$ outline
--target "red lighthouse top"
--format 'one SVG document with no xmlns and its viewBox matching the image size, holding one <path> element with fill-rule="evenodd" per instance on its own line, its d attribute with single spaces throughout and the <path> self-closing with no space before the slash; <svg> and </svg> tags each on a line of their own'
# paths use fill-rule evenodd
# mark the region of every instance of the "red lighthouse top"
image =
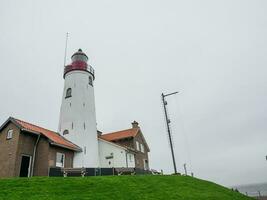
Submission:
<svg viewBox="0 0 267 200">
<path fill-rule="evenodd" d="M 86 54 L 80 49 L 72 55 L 71 60 L 72 58 L 72 63 L 70 65 L 66 65 L 64 68 L 64 76 L 63 76 L 65 79 L 65 76 L 68 72 L 76 70 L 81 71 L 86 71 L 93 75 L 93 79 L 94 77 L 94 70 L 91 66 L 87 64 L 88 58 Z"/>
</svg>

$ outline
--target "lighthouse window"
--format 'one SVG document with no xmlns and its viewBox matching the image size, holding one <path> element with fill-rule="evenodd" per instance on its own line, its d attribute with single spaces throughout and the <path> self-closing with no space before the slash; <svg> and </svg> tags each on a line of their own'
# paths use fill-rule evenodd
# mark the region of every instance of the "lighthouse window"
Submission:
<svg viewBox="0 0 267 200">
<path fill-rule="evenodd" d="M 93 81 L 91 76 L 89 76 L 89 85 L 93 86 Z"/>
<path fill-rule="evenodd" d="M 73 89 L 69 88 L 66 90 L 66 94 L 65 98 L 68 98 L 72 96 L 72 90 Z"/>
<path fill-rule="evenodd" d="M 63 133 L 63 135 L 65 135 L 69 134 L 69 131 L 68 130 L 64 130 Z"/>
</svg>

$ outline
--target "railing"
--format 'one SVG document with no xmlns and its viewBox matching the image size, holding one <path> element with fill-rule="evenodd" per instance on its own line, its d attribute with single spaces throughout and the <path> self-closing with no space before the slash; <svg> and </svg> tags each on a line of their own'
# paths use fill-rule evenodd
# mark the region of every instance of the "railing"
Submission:
<svg viewBox="0 0 267 200">
<path fill-rule="evenodd" d="M 56 176 L 60 177 L 73 176 L 82 176 L 80 177 L 89 176 L 97 176 L 116 175 L 137 175 L 152 174 L 152 172 L 148 170 L 146 170 L 135 168 L 65 168 L 51 167 L 49 171 L 49 176 Z"/>
<path fill-rule="evenodd" d="M 95 75 L 95 71 L 91 65 L 88 65 L 87 67 L 87 71 L 89 71 L 94 77 Z"/>
<path fill-rule="evenodd" d="M 66 74 L 67 73 L 74 70 L 79 70 L 86 71 L 92 74 L 94 79 L 95 77 L 95 72 L 92 66 L 81 62 L 82 63 L 76 62 L 70 65 L 65 66 L 64 69 L 64 78 Z"/>
</svg>

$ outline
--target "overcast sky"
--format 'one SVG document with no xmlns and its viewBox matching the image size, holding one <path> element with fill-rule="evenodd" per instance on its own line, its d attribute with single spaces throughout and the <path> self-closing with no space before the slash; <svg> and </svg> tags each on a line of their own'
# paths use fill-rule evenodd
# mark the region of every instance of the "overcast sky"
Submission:
<svg viewBox="0 0 267 200">
<path fill-rule="evenodd" d="M 129 1 L 125 0 L 65 1 L 46 0 L 42 1 L 34 0 L 24 1 L 0 0 L 0 41 L 1 77 L 0 120 L 2 124 L 10 115 L 57 131 L 64 80 L 63 75 L 64 48 L 66 31 L 70 33 L 67 57 L 67 63 L 71 62 L 69 57 L 80 47 L 89 56 L 89 62 L 96 70 L 95 93 L 98 129 L 107 132 L 130 128 L 132 120 L 138 121 L 151 149 L 150 158 L 150 167 L 158 170 L 163 169 L 165 173 L 173 170 L 160 96 L 162 92 L 181 91 L 177 95 L 168 97 L 168 105 L 174 141 L 176 160 L 179 172 L 183 172 L 183 163 L 187 163 L 189 172 L 193 171 L 196 177 L 213 181 L 227 186 L 241 184 L 263 182 L 267 180 L 267 162 L 264 157 L 267 153 L 267 21 L 267 0 L 223 0 L 219 1 L 209 0 L 180 1 L 176 0 L 141 0 Z"/>
</svg>

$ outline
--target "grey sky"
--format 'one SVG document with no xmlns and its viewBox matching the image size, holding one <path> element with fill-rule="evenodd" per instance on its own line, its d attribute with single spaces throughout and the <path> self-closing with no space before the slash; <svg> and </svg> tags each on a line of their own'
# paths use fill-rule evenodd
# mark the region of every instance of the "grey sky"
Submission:
<svg viewBox="0 0 267 200">
<path fill-rule="evenodd" d="M 57 131 L 60 106 L 63 88 L 63 65 L 65 34 L 70 33 L 67 63 L 69 63 L 71 54 L 81 47 L 89 57 L 89 61 L 96 71 L 95 92 L 98 129 L 107 132 L 128 128 L 133 120 L 138 120 L 151 149 L 150 164 L 153 169 L 162 169 L 166 172 L 172 172 L 171 159 L 160 96 L 161 92 L 170 92 L 179 90 L 180 94 L 168 98 L 178 169 L 182 172 L 182 163 L 187 162 L 189 171 L 193 170 L 197 177 L 210 180 L 225 185 L 231 185 L 267 181 L 267 161 L 263 160 L 267 152 L 267 67 L 267 25 L 267 1 L 226 0 L 222 1 L 206 0 L 199 1 L 145 0 L 127 1 L 123 0 L 103 1 L 51 1 L 24 1 L 0 0 L 0 39 L 1 75 L 0 122 L 5 121 L 10 115 Z"/>
</svg>

